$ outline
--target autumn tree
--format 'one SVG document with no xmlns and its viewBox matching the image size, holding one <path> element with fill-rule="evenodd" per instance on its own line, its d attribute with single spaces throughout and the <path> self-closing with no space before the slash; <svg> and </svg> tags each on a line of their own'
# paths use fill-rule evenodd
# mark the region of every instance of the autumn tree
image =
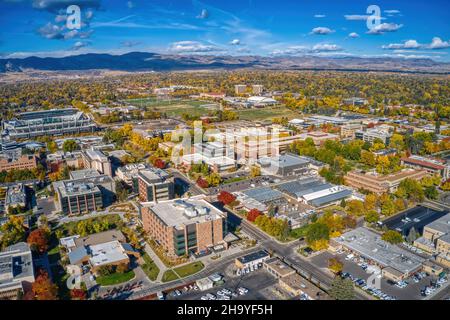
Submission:
<svg viewBox="0 0 450 320">
<path fill-rule="evenodd" d="M 251 209 L 248 213 L 247 216 L 247 220 L 251 222 L 255 222 L 255 221 L 257 217 L 262 215 L 261 211 L 257 210 L 259 209 L 253 208 L 255 209 Z"/>
<path fill-rule="evenodd" d="M 32 289 L 33 295 L 35 300 L 57 300 L 57 296 L 58 288 L 50 279 L 47 272 L 41 270 L 36 278 L 34 283 L 32 285 Z"/>
<path fill-rule="evenodd" d="M 382 240 L 383 240 L 392 244 L 396 244 L 404 242 L 403 241 L 403 236 L 398 232 L 394 230 L 387 230 L 382 236 Z"/>
<path fill-rule="evenodd" d="M 343 263 L 340 259 L 333 257 L 329 259 L 328 260 L 328 268 L 335 273 L 339 273 L 342 272 L 343 268 Z"/>
<path fill-rule="evenodd" d="M 48 230 L 47 230 L 43 228 L 40 228 L 33 230 L 29 235 L 26 242 L 30 245 L 31 249 L 39 253 L 40 254 L 42 254 L 47 251 L 49 243 L 49 238 L 50 234 L 49 234 Z"/>
<path fill-rule="evenodd" d="M 232 194 L 226 191 L 221 191 L 217 197 L 220 202 L 224 205 L 227 205 L 231 203 L 236 200 L 236 197 Z"/>
</svg>

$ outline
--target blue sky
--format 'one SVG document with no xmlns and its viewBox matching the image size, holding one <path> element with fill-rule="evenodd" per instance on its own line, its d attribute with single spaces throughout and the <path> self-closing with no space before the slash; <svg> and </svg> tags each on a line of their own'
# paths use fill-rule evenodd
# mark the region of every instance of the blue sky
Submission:
<svg viewBox="0 0 450 320">
<path fill-rule="evenodd" d="M 92 52 L 104 52 L 116 54 L 132 51 L 146 51 L 181 54 L 278 55 L 361 56 L 387 56 L 407 58 L 424 57 L 442 61 L 450 61 L 450 4 L 448 0 L 275 0 L 204 0 L 200 1 L 136 0 L 126 1 L 108 0 L 0 0 L 0 55 L 11 57 L 22 57 L 31 55 L 46 56 L 59 56 Z M 72 30 L 66 27 L 66 7 L 75 4 L 81 8 L 81 28 Z M 367 9 L 369 5 L 377 5 L 381 11 L 381 19 L 379 25 L 370 30 L 367 26 Z"/>
</svg>

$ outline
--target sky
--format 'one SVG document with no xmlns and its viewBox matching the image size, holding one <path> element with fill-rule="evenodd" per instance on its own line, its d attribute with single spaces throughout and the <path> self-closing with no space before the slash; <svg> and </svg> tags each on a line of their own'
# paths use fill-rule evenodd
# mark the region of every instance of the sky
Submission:
<svg viewBox="0 0 450 320">
<path fill-rule="evenodd" d="M 134 51 L 141 51 L 177 54 L 292 56 L 310 55 L 339 57 L 346 56 L 371 57 L 430 58 L 439 61 L 450 62 L 450 0 L 440 0 L 255 0 L 133 0 L 129 1 L 115 0 L 0 0 L 0 57 L 63 56 L 92 52 L 118 54 Z M 74 4 L 80 8 L 80 24 L 74 26 L 72 22 L 76 21 L 67 14 L 67 8 Z M 374 10 L 366 11 L 375 5 Z"/>
</svg>

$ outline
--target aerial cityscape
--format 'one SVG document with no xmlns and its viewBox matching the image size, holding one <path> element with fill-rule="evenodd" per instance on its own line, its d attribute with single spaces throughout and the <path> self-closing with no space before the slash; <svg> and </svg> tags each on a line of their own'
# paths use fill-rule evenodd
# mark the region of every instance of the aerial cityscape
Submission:
<svg viewBox="0 0 450 320">
<path fill-rule="evenodd" d="M 178 314 L 207 317 L 217 311 L 207 307 L 218 302 L 243 304 L 242 314 L 271 314 L 271 300 L 282 303 L 343 300 L 450 300 L 450 51 L 449 4 L 445 1 L 287 1 L 200 1 L 0 0 L 0 300 L 124 300 L 184 303 Z M 202 300 L 200 309 L 188 309 L 195 300 Z"/>
</svg>

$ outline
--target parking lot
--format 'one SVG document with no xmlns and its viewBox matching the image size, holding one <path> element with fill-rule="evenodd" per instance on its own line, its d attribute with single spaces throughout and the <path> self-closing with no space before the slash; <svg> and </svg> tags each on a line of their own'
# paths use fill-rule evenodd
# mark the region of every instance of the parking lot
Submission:
<svg viewBox="0 0 450 320">
<path fill-rule="evenodd" d="M 391 282 L 391 284 L 385 279 L 381 277 L 381 286 L 380 291 L 399 300 L 419 300 L 425 298 L 421 294 L 421 289 L 430 285 L 430 282 L 437 279 L 431 276 L 426 276 L 416 283 L 411 279 L 407 279 L 408 284 L 405 288 L 400 288 Z M 362 279 L 367 282 L 370 275 L 360 266 L 352 260 L 346 260 L 346 254 L 333 254 L 328 252 L 324 252 L 311 258 L 311 262 L 319 268 L 327 268 L 329 258 L 336 257 L 344 263 L 343 273 L 349 273 L 354 278 Z"/>
<path fill-rule="evenodd" d="M 230 296 L 231 300 L 266 300 L 274 297 L 267 296 L 266 289 L 275 285 L 278 281 L 266 271 L 261 269 L 260 269 L 261 270 L 254 271 L 241 277 L 237 277 L 233 278 L 225 276 L 224 279 L 224 283 L 220 285 L 216 285 L 211 289 L 203 291 L 197 290 L 190 290 L 186 292 L 185 290 L 180 290 L 181 294 L 177 296 L 173 293 L 169 293 L 167 296 L 167 300 L 201 300 L 202 296 L 213 295 L 216 299 L 220 297 L 219 291 L 225 289 L 231 292 L 228 296 Z M 248 290 L 244 295 L 238 293 L 238 288 L 242 287 Z M 231 294 L 235 292 L 235 296 Z"/>
</svg>

